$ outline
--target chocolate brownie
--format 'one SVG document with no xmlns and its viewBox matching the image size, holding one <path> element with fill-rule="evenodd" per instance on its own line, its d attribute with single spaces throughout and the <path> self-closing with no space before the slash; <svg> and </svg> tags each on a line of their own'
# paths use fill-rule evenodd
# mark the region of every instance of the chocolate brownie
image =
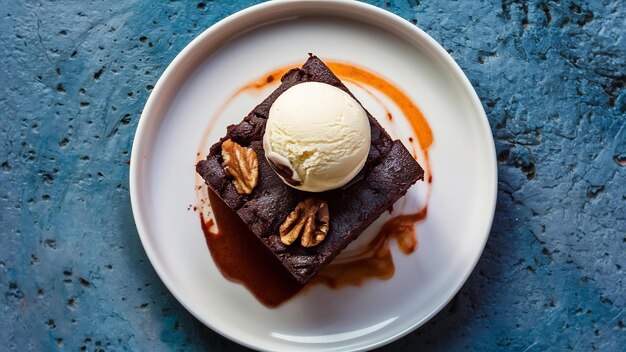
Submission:
<svg viewBox="0 0 626 352">
<path fill-rule="evenodd" d="M 351 182 L 341 188 L 319 193 L 299 191 L 286 185 L 274 172 L 265 157 L 262 140 L 270 108 L 277 97 L 290 87 L 303 82 L 323 82 L 337 87 L 352 95 L 346 87 L 318 57 L 311 55 L 301 68 L 292 69 L 282 77 L 280 86 L 255 108 L 239 124 L 228 126 L 226 135 L 210 148 L 208 157 L 196 165 L 196 170 L 216 194 L 248 225 L 251 230 L 292 274 L 300 283 L 306 283 L 409 189 L 412 184 L 423 178 L 424 171 L 399 140 L 392 139 L 367 111 L 371 129 L 371 145 L 365 166 Z M 299 202 L 311 196 L 325 201 L 328 205 L 330 216 L 330 228 L 325 239 L 317 246 L 305 248 L 297 241 L 290 245 L 282 244 L 278 229 Z M 231 139 L 242 146 L 254 149 L 258 157 L 259 179 L 251 194 L 239 194 L 233 183 L 233 179 L 223 166 L 221 146 L 226 139 Z"/>
</svg>

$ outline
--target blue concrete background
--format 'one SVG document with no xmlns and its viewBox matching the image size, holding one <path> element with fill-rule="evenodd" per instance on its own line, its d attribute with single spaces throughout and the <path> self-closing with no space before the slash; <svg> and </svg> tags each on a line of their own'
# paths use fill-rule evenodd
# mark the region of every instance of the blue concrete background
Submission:
<svg viewBox="0 0 626 352">
<path fill-rule="evenodd" d="M 256 1 L 159 1 L 137 0 L 111 1 L 0 1 L 0 351 L 243 350 L 238 346 L 201 325 L 174 300 L 155 274 L 142 249 L 133 222 L 128 193 L 128 163 L 134 131 L 143 106 L 156 80 L 176 54 L 203 30 L 220 19 L 250 5 Z M 484 351 L 489 350 L 542 351 L 546 350 L 619 351 L 626 345 L 626 284 L 624 280 L 626 240 L 626 3 L 622 1 L 495 1 L 370 1 L 420 26 L 447 48 L 472 81 L 488 115 L 496 141 L 500 179 L 497 210 L 491 236 L 476 270 L 454 300 L 432 322 L 382 350 Z"/>
</svg>

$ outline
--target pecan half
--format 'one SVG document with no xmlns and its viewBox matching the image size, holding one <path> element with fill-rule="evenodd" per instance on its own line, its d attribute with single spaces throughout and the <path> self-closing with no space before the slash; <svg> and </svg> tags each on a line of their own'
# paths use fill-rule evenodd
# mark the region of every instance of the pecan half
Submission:
<svg viewBox="0 0 626 352">
<path fill-rule="evenodd" d="M 325 239 L 329 229 L 329 212 L 327 203 L 321 200 L 313 198 L 308 198 L 303 201 L 299 202 L 295 209 L 289 214 L 284 222 L 279 228 L 279 232 L 281 240 L 284 244 L 289 245 L 294 242 L 297 238 L 301 236 L 301 245 L 304 247 L 312 247 L 317 245 Z"/>
<path fill-rule="evenodd" d="M 224 167 L 234 179 L 233 182 L 238 193 L 243 194 L 250 194 L 258 182 L 258 161 L 256 153 L 252 148 L 243 147 L 230 139 L 228 139 L 222 143 L 222 155 L 224 162 Z"/>
</svg>

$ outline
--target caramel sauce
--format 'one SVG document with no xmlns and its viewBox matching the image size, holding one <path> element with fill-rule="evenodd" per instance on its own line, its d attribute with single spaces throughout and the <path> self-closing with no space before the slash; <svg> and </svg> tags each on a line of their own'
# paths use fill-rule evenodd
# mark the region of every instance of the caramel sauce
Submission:
<svg viewBox="0 0 626 352">
<path fill-rule="evenodd" d="M 424 116 L 417 106 L 411 101 L 403 91 L 380 76 L 364 69 L 348 64 L 335 61 L 327 61 L 326 64 L 340 79 L 354 83 L 363 83 L 388 96 L 400 109 L 411 124 L 412 128 L 418 139 L 420 148 L 425 154 L 427 159 L 427 152 L 434 140 L 431 128 Z"/>
<path fill-rule="evenodd" d="M 237 95 L 247 90 L 262 89 L 271 84 L 276 85 L 280 85 L 280 78 L 290 70 L 294 67 L 292 65 L 287 67 L 279 68 L 267 74 L 260 78 L 249 83 L 244 85 L 235 92 L 234 95 Z"/>
<path fill-rule="evenodd" d="M 324 284 L 332 288 L 338 288 L 346 286 L 361 286 L 368 278 L 377 278 L 383 280 L 391 278 L 395 272 L 395 268 L 388 240 L 392 238 L 397 241 L 399 249 L 406 255 L 416 251 L 418 243 L 414 229 L 416 223 L 426 218 L 427 208 L 423 210 L 417 213 L 397 216 L 387 221 L 373 240 L 359 253 L 336 263 L 332 263 L 323 269 L 309 284 Z"/>
<path fill-rule="evenodd" d="M 288 272 L 229 207 L 214 193 L 205 184 L 201 177 L 196 174 L 196 188 L 201 220 L 208 247 L 216 265 L 227 279 L 243 284 L 260 302 L 270 307 L 276 307 L 302 290 L 302 286 L 295 281 Z M 374 278 L 386 280 L 394 276 L 395 268 L 390 247 L 390 240 L 395 239 L 400 250 L 407 255 L 415 251 L 418 245 L 414 227 L 420 221 L 426 218 L 431 186 L 427 189 L 426 204 L 422 209 L 416 209 L 414 213 L 395 216 L 386 222 L 376 236 L 356 254 L 346 258 L 337 259 L 325 267 L 306 287 L 322 284 L 332 288 L 339 288 L 347 286 L 359 286 L 368 280 Z M 350 82 L 362 89 L 385 109 L 387 119 L 393 123 L 393 117 L 384 103 L 367 88 L 372 88 L 386 95 L 402 112 L 411 125 L 418 142 L 418 146 L 423 158 L 422 162 L 428 184 L 432 183 L 428 149 L 433 143 L 432 130 L 419 108 L 410 100 L 404 92 L 379 75 L 353 65 L 325 59 L 326 64 L 341 80 Z M 277 69 L 243 86 L 232 94 L 218 110 L 202 136 L 197 161 L 202 160 L 208 146 L 208 135 L 215 122 L 235 97 L 249 90 L 260 90 L 280 83 L 280 78 L 295 65 Z M 409 140 L 413 155 L 417 160 L 417 153 L 415 140 L 410 136 Z M 215 220 L 209 218 L 211 213 Z M 214 230 L 216 222 L 218 229 Z"/>
</svg>

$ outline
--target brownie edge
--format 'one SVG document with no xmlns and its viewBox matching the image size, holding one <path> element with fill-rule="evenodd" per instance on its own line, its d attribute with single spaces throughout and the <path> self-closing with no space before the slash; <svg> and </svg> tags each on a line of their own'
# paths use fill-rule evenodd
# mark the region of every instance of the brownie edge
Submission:
<svg viewBox="0 0 626 352">
<path fill-rule="evenodd" d="M 318 82 L 330 84 L 352 94 L 318 57 L 311 55 L 302 68 L 289 70 L 281 79 L 281 85 L 238 124 L 229 126 L 225 136 L 212 146 L 206 159 L 196 164 L 196 169 L 208 185 L 243 221 L 300 283 L 306 283 L 398 199 L 418 180 L 423 179 L 424 171 L 399 140 L 394 141 L 370 114 L 366 111 L 370 124 L 372 142 L 366 163 L 360 173 L 347 185 L 338 189 L 317 193 L 305 192 L 289 187 L 274 172 L 265 158 L 262 141 L 269 109 L 278 96 L 294 85 L 305 82 Z M 330 213 L 330 228 L 325 240 L 315 247 L 303 248 L 298 241 L 288 246 L 281 243 L 278 228 L 297 204 L 308 197 L 318 198 L 327 202 Z M 259 182 L 250 195 L 238 194 L 230 176 L 222 166 L 221 143 L 229 138 L 243 146 L 254 149 L 258 156 Z"/>
</svg>

